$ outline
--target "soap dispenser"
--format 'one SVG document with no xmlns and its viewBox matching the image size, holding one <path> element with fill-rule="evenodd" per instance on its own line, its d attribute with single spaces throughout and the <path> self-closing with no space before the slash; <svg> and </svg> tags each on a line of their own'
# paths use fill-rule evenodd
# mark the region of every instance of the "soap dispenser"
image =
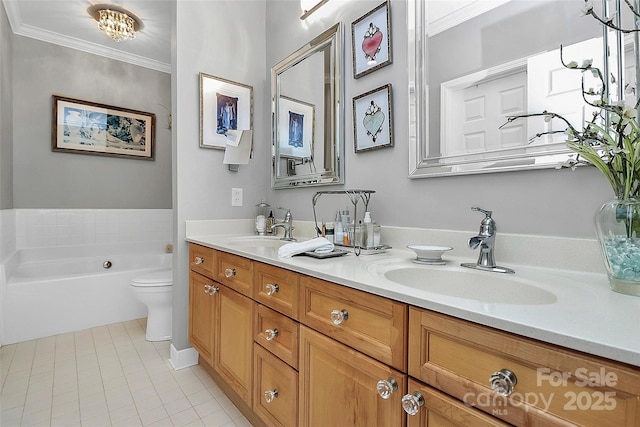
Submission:
<svg viewBox="0 0 640 427">
<path fill-rule="evenodd" d="M 256 205 L 255 230 L 255 234 L 260 235 L 265 235 L 266 231 L 267 213 L 269 211 L 270 205 L 263 200 Z"/>
</svg>

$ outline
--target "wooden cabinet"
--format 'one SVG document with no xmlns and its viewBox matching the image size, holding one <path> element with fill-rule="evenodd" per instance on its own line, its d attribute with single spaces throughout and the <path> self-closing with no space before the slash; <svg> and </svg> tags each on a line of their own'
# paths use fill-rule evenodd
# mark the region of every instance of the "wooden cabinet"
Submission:
<svg viewBox="0 0 640 427">
<path fill-rule="evenodd" d="M 435 387 L 465 403 L 476 407 L 514 425 L 565 425 L 569 423 L 585 426 L 640 426 L 640 371 L 636 368 L 518 336 L 418 308 L 411 308 L 409 320 L 409 375 Z M 506 397 L 498 395 L 490 386 L 490 378 L 495 373 L 502 375 Z M 509 393 L 505 370 L 509 371 L 515 385 Z"/>
<path fill-rule="evenodd" d="M 407 305 L 405 304 L 357 290 L 348 288 L 310 277 L 302 277 L 300 281 L 301 287 L 300 318 L 301 322 L 384 363 L 406 373 L 406 343 Z"/>
<path fill-rule="evenodd" d="M 245 415 L 255 426 L 430 426 L 565 426 L 570 425 L 640 427 L 640 369 L 490 328 L 293 272 L 224 252 L 190 245 L 189 314 L 189 340 L 199 353 L 202 364 Z M 415 402 L 415 415 L 406 415 L 402 400 L 405 395 L 409 406 Z M 383 398 L 384 390 L 396 390 Z"/>
<path fill-rule="evenodd" d="M 188 330 L 190 342 L 204 360 L 211 365 L 213 360 L 214 335 L 213 330 L 215 306 L 215 288 L 217 285 L 213 280 L 192 271 L 189 278 L 189 323 Z"/>
<path fill-rule="evenodd" d="M 506 427 L 510 425 L 469 406 L 462 402 L 417 381 L 410 378 L 408 386 L 409 393 L 421 400 L 421 406 L 418 407 L 418 412 L 414 415 L 408 415 L 407 427 L 452 427 L 457 426 L 480 427 Z"/>
<path fill-rule="evenodd" d="M 300 426 L 405 426 L 406 417 L 401 405 L 401 400 L 407 385 L 405 375 L 351 348 L 306 327 L 300 326 Z M 380 397 L 377 391 L 377 383 L 381 380 L 387 380 L 392 377 L 397 383 L 397 389 L 387 400 Z"/>
</svg>

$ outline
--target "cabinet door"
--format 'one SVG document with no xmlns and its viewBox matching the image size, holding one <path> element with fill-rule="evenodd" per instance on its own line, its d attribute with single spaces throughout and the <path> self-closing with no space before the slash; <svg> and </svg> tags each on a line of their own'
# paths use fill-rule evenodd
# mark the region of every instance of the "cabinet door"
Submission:
<svg viewBox="0 0 640 427">
<path fill-rule="evenodd" d="M 510 425 L 466 405 L 462 402 L 410 378 L 408 389 L 410 394 L 417 399 L 421 399 L 421 405 L 415 415 L 409 415 L 408 420 L 407 427 L 456 427 L 460 426 L 477 427 L 506 427 Z"/>
<path fill-rule="evenodd" d="M 298 373 L 291 367 L 257 344 L 254 344 L 254 403 L 253 408 L 267 425 L 277 427 L 293 427 L 297 424 L 298 392 Z"/>
<path fill-rule="evenodd" d="M 401 405 L 401 400 L 406 388 L 406 376 L 399 372 L 355 350 L 301 325 L 300 330 L 301 349 L 300 354 L 300 426 L 401 426 L 406 424 L 406 417 Z M 388 380 L 390 377 L 397 382 L 397 389 L 387 400 L 380 397 L 377 391 L 377 383 L 381 380 Z"/>
<path fill-rule="evenodd" d="M 215 327 L 214 331 L 216 339 L 214 355 L 214 368 L 247 404 L 251 407 L 252 355 L 252 345 L 253 341 L 252 326 L 255 303 L 250 299 L 230 289 L 223 285 L 219 285 L 220 289 L 218 297 L 214 323 Z"/>
<path fill-rule="evenodd" d="M 211 366 L 213 361 L 212 357 L 213 355 L 214 339 L 213 330 L 216 295 L 216 289 L 220 286 L 212 280 L 192 271 L 189 276 L 189 341 L 198 352 L 201 358 Z"/>
</svg>

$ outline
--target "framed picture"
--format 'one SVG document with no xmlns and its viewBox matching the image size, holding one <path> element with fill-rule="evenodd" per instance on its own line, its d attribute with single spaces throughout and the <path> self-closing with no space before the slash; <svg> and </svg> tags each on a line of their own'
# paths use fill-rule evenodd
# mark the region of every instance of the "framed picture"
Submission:
<svg viewBox="0 0 640 427">
<path fill-rule="evenodd" d="M 356 153 L 369 150 L 393 146 L 392 94 L 392 85 L 388 84 L 353 98 L 354 149 Z"/>
<path fill-rule="evenodd" d="M 155 134 L 155 114 L 59 96 L 53 95 L 52 136 L 52 151 L 153 160 L 154 156 Z"/>
<path fill-rule="evenodd" d="M 279 131 L 278 140 L 279 156 L 300 159 L 309 159 L 312 157 L 313 149 L 315 117 L 315 109 L 314 105 L 287 97 L 281 95 L 278 105 L 278 127 Z"/>
<path fill-rule="evenodd" d="M 356 79 L 392 63 L 392 48 L 390 18 L 390 2 L 386 1 L 375 8 L 352 23 L 352 45 L 353 67 L 353 74 Z"/>
<path fill-rule="evenodd" d="M 228 130 L 240 131 L 252 129 L 253 99 L 253 87 L 206 74 L 200 72 L 200 148 L 226 149 Z"/>
</svg>

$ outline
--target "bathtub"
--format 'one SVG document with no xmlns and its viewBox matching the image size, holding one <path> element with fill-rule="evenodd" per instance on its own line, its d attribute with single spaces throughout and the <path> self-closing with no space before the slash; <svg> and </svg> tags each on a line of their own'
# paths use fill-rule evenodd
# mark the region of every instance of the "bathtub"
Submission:
<svg viewBox="0 0 640 427">
<path fill-rule="evenodd" d="M 64 247 L 23 249 L 14 253 L 5 264 L 5 286 L 3 298 L 3 345 L 145 317 L 147 313 L 146 306 L 136 299 L 130 289 L 130 282 L 136 276 L 155 270 L 170 268 L 172 255 L 165 252 L 164 244 L 130 244 L 126 247 L 111 245 L 91 247 Z M 104 267 L 105 262 L 111 263 L 109 268 Z"/>
</svg>

